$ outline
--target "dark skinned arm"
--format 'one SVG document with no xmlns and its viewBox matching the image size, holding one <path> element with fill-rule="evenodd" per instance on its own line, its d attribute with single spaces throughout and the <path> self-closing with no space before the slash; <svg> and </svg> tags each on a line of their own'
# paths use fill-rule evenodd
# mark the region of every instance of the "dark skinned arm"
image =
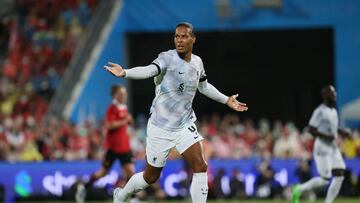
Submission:
<svg viewBox="0 0 360 203">
<path fill-rule="evenodd" d="M 332 142 L 334 140 L 334 136 L 327 135 L 323 133 L 320 133 L 315 127 L 311 126 L 309 126 L 309 132 L 313 135 L 311 136 L 317 137 L 326 142 Z"/>
<path fill-rule="evenodd" d="M 347 130 L 339 128 L 338 131 L 339 135 L 343 137 L 343 138 L 352 139 L 350 132 L 347 131 Z"/>
</svg>

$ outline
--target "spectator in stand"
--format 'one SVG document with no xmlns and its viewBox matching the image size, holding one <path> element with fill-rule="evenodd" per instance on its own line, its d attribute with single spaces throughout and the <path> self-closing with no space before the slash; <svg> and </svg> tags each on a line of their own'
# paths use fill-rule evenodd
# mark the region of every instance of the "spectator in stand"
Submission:
<svg viewBox="0 0 360 203">
<path fill-rule="evenodd" d="M 261 198 L 267 198 L 271 197 L 272 193 L 272 184 L 274 177 L 274 172 L 271 167 L 270 164 L 269 160 L 263 160 L 263 162 L 259 165 L 258 169 L 258 173 L 259 173 L 256 179 L 255 185 L 256 191 L 256 197 Z"/>
<path fill-rule="evenodd" d="M 359 133 L 353 133 L 354 136 L 352 137 L 344 137 L 340 145 L 340 147 L 342 154 L 346 157 L 350 158 L 354 158 L 360 155 L 359 153 L 360 151 L 360 142 Z"/>
<path fill-rule="evenodd" d="M 35 118 L 36 123 L 40 123 L 44 114 L 47 109 L 48 102 L 52 96 L 59 80 L 70 60 L 74 50 L 84 32 L 84 30 L 89 21 L 91 14 L 97 4 L 97 0 L 79 1 L 81 0 L 63 1 L 56 0 L 52 1 L 28 1 L 14 1 L 14 6 L 16 13 L 1 23 L 0 28 L 1 32 L 0 37 L 0 44 L 1 50 L 8 50 L 4 53 L 0 53 L 0 81 L 1 85 L 0 96 L 1 100 L 0 105 L 0 120 L 2 115 L 8 115 L 12 118 L 16 116 L 21 115 L 25 118 L 30 115 Z M 69 24 L 63 23 L 62 14 L 67 8 L 72 14 L 69 20 Z M 32 91 L 31 96 L 28 94 L 29 84 Z M 19 111 L 18 104 L 22 107 Z M 3 47 L 7 45 L 7 49 Z"/>
<path fill-rule="evenodd" d="M 300 157 L 301 155 L 301 146 L 298 138 L 298 134 L 296 130 L 292 128 L 290 124 L 289 124 L 285 126 L 284 125 L 280 138 L 275 141 L 273 152 L 275 157 L 283 158 Z"/>
<path fill-rule="evenodd" d="M 356 197 L 358 192 L 356 187 L 357 187 L 355 180 L 356 180 L 356 176 L 353 175 L 350 169 L 345 169 L 344 176 L 344 181 L 340 190 L 340 195 L 346 197 Z"/>
<path fill-rule="evenodd" d="M 295 175 L 299 178 L 299 182 L 302 183 L 306 182 L 312 178 L 311 164 L 311 160 L 310 160 L 303 158 L 302 158 L 299 163 L 298 167 L 295 172 Z M 309 200 L 314 200 L 316 199 L 316 195 L 314 191 L 309 191 L 305 193 L 304 192 L 304 197 Z M 310 157 L 309 157 L 307 158 L 312 158 Z"/>
<path fill-rule="evenodd" d="M 274 141 L 272 136 L 269 131 L 268 133 L 265 134 L 261 136 L 261 137 L 257 142 L 254 150 L 252 154 L 254 156 L 258 156 L 261 158 L 271 157 L 272 156 L 272 152 Z"/>
<path fill-rule="evenodd" d="M 235 168 L 234 168 L 232 172 L 232 176 L 230 180 L 230 193 L 229 197 L 232 198 L 236 198 L 236 199 L 240 198 L 244 198 L 246 197 L 245 188 L 244 178 L 242 174 L 241 174 L 239 169 Z"/>
<path fill-rule="evenodd" d="M 221 168 L 216 172 L 213 182 L 215 195 L 216 198 L 221 199 L 225 198 L 226 196 L 225 192 L 223 190 L 222 185 L 223 187 L 222 181 L 225 175 L 225 169 Z"/>
<path fill-rule="evenodd" d="M 255 146 L 255 144 L 257 141 L 258 137 L 258 133 L 256 129 L 255 130 L 254 122 L 252 120 L 248 119 L 244 121 L 244 131 L 242 135 L 241 133 L 241 136 L 245 143 L 249 146 Z"/>
</svg>

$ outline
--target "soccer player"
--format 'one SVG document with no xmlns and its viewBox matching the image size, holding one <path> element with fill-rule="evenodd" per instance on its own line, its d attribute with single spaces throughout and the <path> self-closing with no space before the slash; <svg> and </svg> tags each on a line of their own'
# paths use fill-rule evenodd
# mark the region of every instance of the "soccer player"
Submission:
<svg viewBox="0 0 360 203">
<path fill-rule="evenodd" d="M 109 171 L 116 160 L 120 161 L 124 176 L 128 180 L 134 173 L 134 168 L 133 157 L 130 145 L 128 131 L 127 133 L 128 124 L 134 123 L 132 117 L 128 112 L 126 103 L 127 95 L 127 91 L 125 87 L 118 85 L 114 85 L 111 89 L 111 95 L 113 99 L 112 104 L 108 107 L 106 115 L 105 123 L 107 131 L 106 136 L 105 144 L 107 151 L 100 169 L 91 175 L 89 181 L 85 185 L 81 184 L 78 184 L 75 198 L 78 203 L 84 202 L 86 195 L 86 190 L 92 186 L 95 181 L 105 176 Z"/>
<path fill-rule="evenodd" d="M 145 171 L 138 173 L 131 177 L 124 188 L 116 188 L 113 193 L 114 203 L 126 202 L 129 196 L 134 193 L 147 187 L 157 181 L 160 175 L 170 151 L 174 147 L 182 156 L 194 172 L 190 190 L 192 201 L 196 203 L 202 203 L 206 202 L 208 190 L 207 179 L 207 164 L 205 160 L 201 143 L 202 137 L 198 132 L 194 122 L 196 118 L 195 114 L 192 108 L 192 102 L 197 90 L 208 97 L 214 100 L 227 105 L 231 108 L 237 111 L 245 111 L 248 109 L 246 105 L 237 101 L 238 94 L 228 97 L 221 93 L 212 85 L 208 83 L 201 58 L 191 53 L 196 39 L 193 28 L 193 26 L 188 22 L 177 24 L 175 32 L 174 41 L 176 49 L 163 52 L 148 66 L 136 67 L 129 69 L 125 69 L 117 64 L 109 62 L 109 66 L 104 66 L 105 69 L 117 77 L 123 77 L 133 79 L 142 79 L 154 77 L 156 94 L 150 110 L 151 115 L 147 125 L 146 157 L 147 161 Z"/>
<path fill-rule="evenodd" d="M 327 185 L 332 177 L 331 183 L 326 196 L 325 203 L 332 203 L 338 194 L 344 179 L 345 164 L 340 152 L 335 142 L 338 134 L 342 136 L 351 136 L 345 131 L 338 128 L 338 116 L 336 108 L 336 92 L 334 86 L 329 85 L 322 88 L 321 92 L 323 103 L 315 109 L 309 122 L 309 131 L 316 139 L 315 141 L 313 154 L 317 170 L 320 176 L 311 179 L 303 184 L 297 185 L 293 188 L 293 202 L 298 203 L 302 192 L 320 187 L 323 187 Z"/>
</svg>

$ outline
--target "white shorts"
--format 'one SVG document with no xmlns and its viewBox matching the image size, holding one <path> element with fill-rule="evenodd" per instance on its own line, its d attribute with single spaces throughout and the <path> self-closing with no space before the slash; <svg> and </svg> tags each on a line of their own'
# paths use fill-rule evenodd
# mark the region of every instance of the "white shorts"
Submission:
<svg viewBox="0 0 360 203">
<path fill-rule="evenodd" d="M 154 125 L 149 121 L 147 127 L 146 150 L 146 154 L 147 162 L 151 165 L 155 167 L 164 167 L 168 156 L 171 149 L 175 147 L 177 151 L 181 154 L 185 151 L 191 146 L 197 142 L 198 142 L 204 139 L 197 131 L 196 125 L 193 123 L 190 125 L 185 127 L 179 131 L 170 131 L 162 129 Z"/>
<path fill-rule="evenodd" d="M 318 172 L 322 177 L 326 178 L 330 178 L 332 175 L 332 169 L 345 169 L 345 163 L 339 149 L 338 148 L 335 144 L 336 143 L 329 144 L 324 142 L 319 139 L 316 139 L 314 146 L 314 150 L 313 152 L 314 158 Z"/>
</svg>

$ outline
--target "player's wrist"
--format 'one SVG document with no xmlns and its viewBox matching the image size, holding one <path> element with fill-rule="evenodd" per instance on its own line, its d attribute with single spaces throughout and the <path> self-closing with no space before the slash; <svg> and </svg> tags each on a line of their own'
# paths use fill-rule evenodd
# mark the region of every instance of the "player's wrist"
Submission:
<svg viewBox="0 0 360 203">
<path fill-rule="evenodd" d="M 227 99 L 226 99 L 224 104 L 228 105 L 229 107 L 230 105 L 230 98 L 232 97 L 227 97 Z"/>
</svg>

